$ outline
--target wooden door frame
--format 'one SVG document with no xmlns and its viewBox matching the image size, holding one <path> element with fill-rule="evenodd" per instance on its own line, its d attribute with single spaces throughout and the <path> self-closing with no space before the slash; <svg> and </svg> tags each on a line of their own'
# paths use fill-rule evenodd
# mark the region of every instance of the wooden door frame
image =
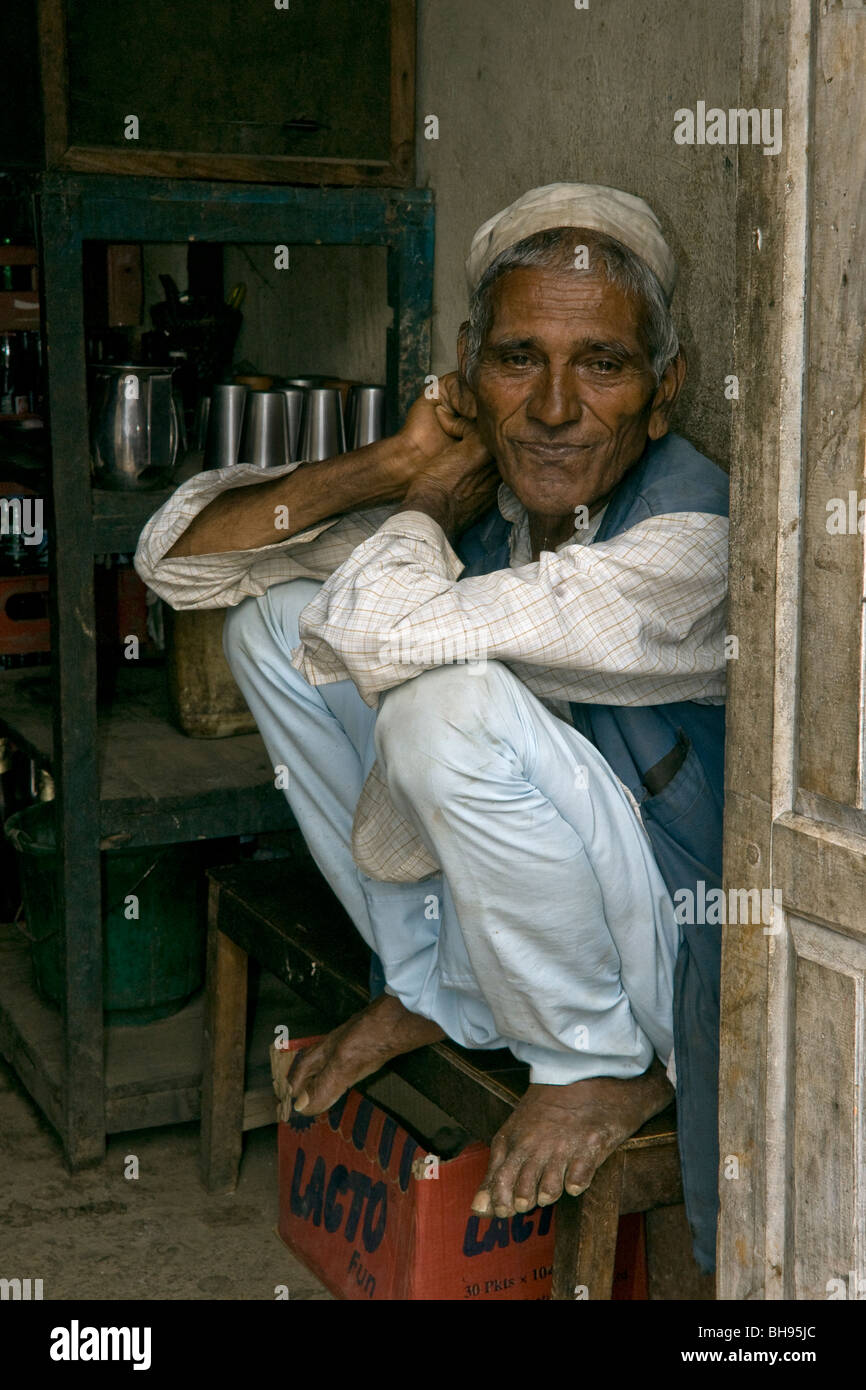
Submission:
<svg viewBox="0 0 866 1390">
<path fill-rule="evenodd" d="M 729 633 L 739 638 L 739 657 L 729 667 L 724 870 L 725 887 L 779 891 L 784 909 L 772 926 L 728 926 L 723 945 L 720 1083 L 720 1213 L 717 1286 L 721 1300 L 797 1297 L 799 1237 L 794 1229 L 795 1141 L 796 972 L 801 961 L 822 961 L 863 989 L 863 878 L 866 859 L 862 731 L 855 731 L 856 708 L 845 703 L 826 711 L 849 755 L 842 770 L 816 759 L 803 775 L 801 698 L 805 591 L 814 582 L 816 513 L 823 501 L 807 491 L 814 482 L 815 436 L 830 438 L 822 412 L 822 368 L 835 362 L 826 343 L 813 342 L 810 374 L 810 315 L 829 282 L 827 252 L 843 263 L 851 227 L 834 226 L 832 214 L 854 184 L 848 208 L 855 225 L 863 192 L 842 133 L 845 97 L 840 91 L 840 140 L 829 156 L 837 196 L 815 212 L 812 185 L 819 177 L 828 188 L 826 145 L 817 156 L 816 101 L 828 101 L 817 50 L 820 24 L 866 21 L 861 7 L 844 0 L 830 12 L 815 0 L 744 0 L 740 107 L 783 107 L 784 131 L 782 155 L 766 158 L 759 146 L 739 148 L 735 368 L 740 385 L 732 451 Z M 840 564 L 840 601 L 849 612 L 856 565 L 862 582 L 862 554 L 855 539 Z M 862 1228 L 862 1126 L 862 1117 L 853 1122 L 855 1227 Z M 853 478 L 858 456 L 841 427 L 836 485 L 845 488 Z M 862 690 L 861 631 L 846 658 L 856 690 Z M 851 292 L 854 315 L 865 306 L 861 266 Z M 812 218 L 826 215 L 821 247 L 811 245 Z M 851 1248 L 863 1256 L 864 1232 L 854 1230 Z M 840 396 L 851 393 L 841 360 Z M 827 952 L 827 929 L 837 938 Z"/>
</svg>

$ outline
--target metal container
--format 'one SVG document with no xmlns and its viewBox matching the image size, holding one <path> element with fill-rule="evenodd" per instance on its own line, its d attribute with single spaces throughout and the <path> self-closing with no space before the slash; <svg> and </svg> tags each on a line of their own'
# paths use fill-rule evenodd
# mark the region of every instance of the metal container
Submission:
<svg viewBox="0 0 866 1390">
<path fill-rule="evenodd" d="M 202 451 L 206 448 L 208 425 L 212 398 L 208 395 L 203 395 L 199 400 L 196 410 L 194 429 L 195 450 Z"/>
<path fill-rule="evenodd" d="M 351 385 L 348 396 L 346 415 L 346 429 L 347 447 L 351 450 L 358 449 L 383 438 L 385 430 L 386 387 L 379 385 Z"/>
<path fill-rule="evenodd" d="M 286 408 L 289 458 L 291 462 L 298 461 L 301 457 L 299 450 L 301 434 L 301 427 L 306 390 L 300 387 L 288 386 L 279 389 L 284 398 Z"/>
<path fill-rule="evenodd" d="M 219 384 L 214 386 L 209 410 L 206 436 L 204 469 L 218 469 L 233 465 L 238 462 L 238 453 L 244 407 L 248 387 L 236 384 Z"/>
<path fill-rule="evenodd" d="M 131 364 L 102 365 L 94 372 L 94 390 L 90 416 L 93 481 L 101 488 L 130 491 L 167 486 L 178 455 L 181 430 L 170 370 L 163 367 Z"/>
<path fill-rule="evenodd" d="M 280 390 L 250 390 L 246 400 L 237 461 L 244 463 L 252 463 L 261 468 L 279 466 L 291 461 L 289 445 L 287 407 L 284 393 Z"/>
<path fill-rule="evenodd" d="M 345 452 L 346 446 L 341 397 L 340 391 L 336 388 L 314 387 L 308 390 L 305 398 L 300 450 L 300 457 L 306 461 L 318 461 L 334 457 Z"/>
</svg>

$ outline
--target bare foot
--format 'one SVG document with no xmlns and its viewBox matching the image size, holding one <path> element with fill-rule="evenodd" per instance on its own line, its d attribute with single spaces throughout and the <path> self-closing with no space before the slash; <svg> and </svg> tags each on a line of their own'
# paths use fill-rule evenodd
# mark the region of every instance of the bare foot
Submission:
<svg viewBox="0 0 866 1390">
<path fill-rule="evenodd" d="M 442 1039 L 446 1035 L 434 1022 L 410 1013 L 395 996 L 380 995 L 361 1011 L 313 1046 L 298 1055 L 288 1074 L 288 1093 L 294 1097 L 294 1109 L 305 1114 L 317 1114 L 329 1109 L 353 1084 L 376 1071 L 395 1056 Z"/>
<path fill-rule="evenodd" d="M 675 1094 L 657 1058 L 646 1072 L 636 1079 L 594 1078 L 562 1086 L 533 1084 L 492 1141 L 489 1169 L 471 1207 L 476 1214 L 504 1217 L 556 1202 L 564 1190 L 576 1196 L 588 1187 L 597 1169 L 625 1139 L 634 1134 L 647 1120 L 667 1107 Z"/>
</svg>

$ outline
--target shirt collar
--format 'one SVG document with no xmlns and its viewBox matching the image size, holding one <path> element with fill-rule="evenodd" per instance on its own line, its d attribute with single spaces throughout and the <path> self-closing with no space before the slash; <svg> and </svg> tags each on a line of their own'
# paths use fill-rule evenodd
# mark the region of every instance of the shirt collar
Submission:
<svg viewBox="0 0 866 1390">
<path fill-rule="evenodd" d="M 517 546 L 522 551 L 529 549 L 528 524 L 529 520 L 527 510 L 504 481 L 498 489 L 497 500 L 500 512 L 504 519 L 513 524 L 512 541 L 512 554 Z M 605 504 L 599 511 L 590 518 L 586 526 L 575 529 L 574 537 L 566 540 L 556 550 L 561 550 L 566 544 L 589 544 L 597 533 L 609 504 Z"/>
</svg>

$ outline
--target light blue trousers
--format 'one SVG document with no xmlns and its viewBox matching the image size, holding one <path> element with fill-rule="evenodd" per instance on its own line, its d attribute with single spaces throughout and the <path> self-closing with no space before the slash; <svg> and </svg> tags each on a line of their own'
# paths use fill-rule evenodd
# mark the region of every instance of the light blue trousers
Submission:
<svg viewBox="0 0 866 1390">
<path fill-rule="evenodd" d="M 672 993 L 678 935 L 673 906 L 643 828 L 618 779 L 590 741 L 554 715 L 501 663 L 435 668 L 384 694 L 377 711 L 364 704 L 351 680 L 313 688 L 290 664 L 300 613 L 320 586 L 302 579 L 273 586 L 261 598 L 248 598 L 226 615 L 224 649 L 274 763 L 289 768 L 288 800 L 315 861 L 365 940 L 382 961 L 387 990 L 413 1012 L 435 1020 L 450 1038 L 467 1048 L 507 1048 L 530 1067 L 533 1082 L 563 1084 L 593 1076 L 634 1077 L 644 1072 L 656 1053 L 666 1064 L 672 1049 Z M 362 873 L 351 856 L 351 829 L 363 782 L 378 756 L 394 804 L 416 829 L 442 871 L 415 883 L 384 883 Z"/>
</svg>

